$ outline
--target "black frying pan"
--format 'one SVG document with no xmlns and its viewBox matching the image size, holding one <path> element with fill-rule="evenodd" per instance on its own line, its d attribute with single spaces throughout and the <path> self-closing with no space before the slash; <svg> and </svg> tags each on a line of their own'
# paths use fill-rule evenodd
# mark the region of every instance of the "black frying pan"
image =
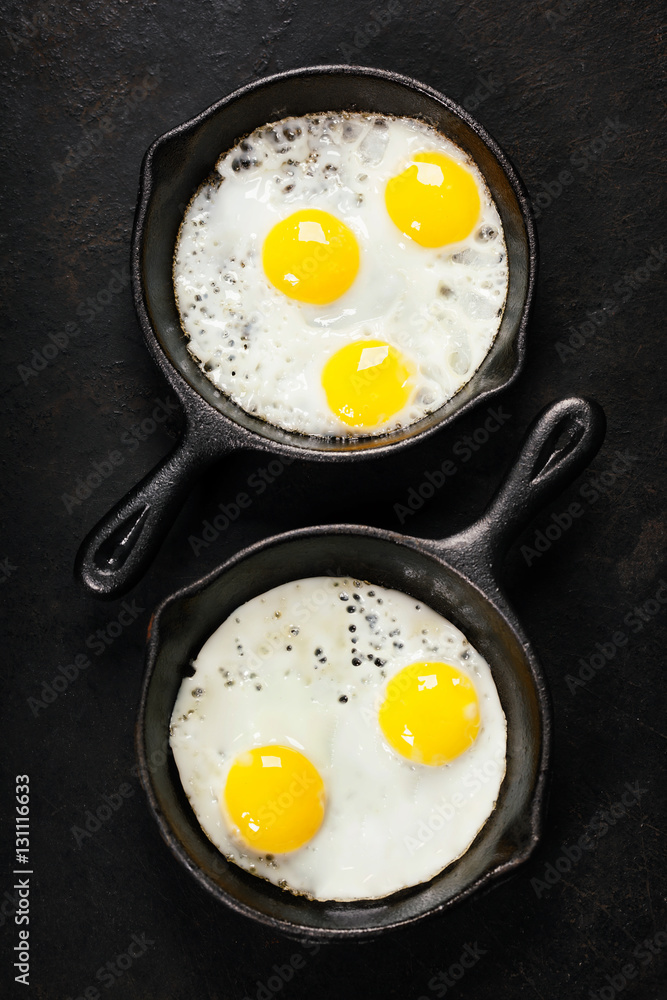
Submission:
<svg viewBox="0 0 667 1000">
<path fill-rule="evenodd" d="M 459 534 L 437 542 L 367 527 L 341 525 L 300 530 L 273 537 L 238 554 L 209 576 L 164 602 L 154 617 L 137 729 L 137 745 L 142 782 L 162 835 L 172 851 L 204 888 L 235 910 L 291 934 L 339 937 L 375 933 L 414 921 L 449 906 L 518 866 L 533 851 L 541 831 L 551 730 L 550 703 L 545 681 L 531 646 L 497 582 L 498 569 L 510 541 L 535 513 L 583 470 L 598 449 L 604 437 L 605 417 L 597 403 L 575 398 L 558 401 L 543 412 L 529 431 L 519 456 L 483 517 Z M 179 687 L 190 663 L 211 633 L 241 604 L 287 581 L 321 575 L 346 575 L 406 593 L 453 621 L 490 664 L 508 724 L 507 769 L 495 810 L 466 854 L 429 882 L 379 900 L 355 903 L 320 903 L 293 896 L 227 862 L 202 831 L 184 793 L 168 743 L 169 721 Z"/>
<path fill-rule="evenodd" d="M 345 66 L 322 66 L 286 72 L 247 86 L 155 141 L 144 160 L 133 240 L 131 266 L 134 302 L 148 348 L 182 405 L 187 420 L 183 438 L 174 450 L 102 520 L 83 542 L 77 558 L 76 575 L 87 588 L 100 597 L 116 597 L 131 587 L 144 572 L 197 476 L 210 464 L 237 449 L 251 449 L 313 460 L 355 460 L 396 450 L 424 437 L 508 384 L 518 372 L 523 360 L 526 323 L 534 285 L 536 262 L 535 235 L 524 190 L 508 159 L 481 126 L 465 111 L 426 85 L 385 71 Z M 213 169 L 220 154 L 261 124 L 288 116 L 335 110 L 363 111 L 421 118 L 450 137 L 476 160 L 495 199 L 504 228 L 509 264 L 509 290 L 501 325 L 493 347 L 470 382 L 437 411 L 400 432 L 352 440 L 328 439 L 286 432 L 246 413 L 215 389 L 189 354 L 179 321 L 172 283 L 172 254 L 186 203 Z"/>
</svg>

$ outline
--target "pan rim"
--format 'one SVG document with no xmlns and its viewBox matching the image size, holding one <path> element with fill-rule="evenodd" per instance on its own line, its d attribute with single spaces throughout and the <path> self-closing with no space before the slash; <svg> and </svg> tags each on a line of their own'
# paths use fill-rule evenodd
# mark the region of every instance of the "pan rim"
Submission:
<svg viewBox="0 0 667 1000">
<path fill-rule="evenodd" d="M 451 552 L 437 552 L 438 542 L 364 525 L 334 524 L 291 530 L 256 542 L 235 554 L 201 578 L 164 598 L 151 617 L 144 675 L 135 732 L 135 743 L 139 764 L 139 777 L 147 797 L 150 811 L 157 822 L 161 837 L 175 857 L 208 893 L 232 910 L 292 937 L 336 940 L 374 936 L 430 918 L 497 883 L 529 859 L 540 841 L 546 811 L 553 725 L 551 699 L 545 676 L 532 646 L 518 620 L 512 621 L 513 611 L 499 587 L 490 594 L 450 558 Z M 323 536 L 339 537 L 369 537 L 388 545 L 407 547 L 461 578 L 468 586 L 472 587 L 504 622 L 521 644 L 539 716 L 539 745 L 536 749 L 536 770 L 523 812 L 526 829 L 523 843 L 509 858 L 496 863 L 451 897 L 428 909 L 386 923 L 351 927 L 324 927 L 294 922 L 244 903 L 212 880 L 189 854 L 176 831 L 163 812 L 154 787 L 144 739 L 149 692 L 161 645 L 161 620 L 169 607 L 177 602 L 195 598 L 221 576 L 235 569 L 246 560 L 270 548 Z M 385 899 L 374 901 L 381 905 Z"/>
<path fill-rule="evenodd" d="M 247 83 L 221 98 L 194 116 L 157 137 L 148 148 L 142 162 L 139 195 L 132 237 L 131 268 L 134 303 L 144 339 L 154 359 L 171 384 L 188 414 L 204 411 L 209 418 L 221 425 L 221 439 L 227 438 L 225 450 L 229 449 L 231 437 L 233 448 L 248 447 L 316 461 L 349 460 L 385 456 L 400 448 L 420 442 L 510 386 L 519 376 L 525 363 L 527 328 L 534 299 L 538 257 L 537 238 L 528 194 L 512 162 L 496 141 L 472 115 L 448 97 L 429 85 L 405 75 L 374 67 L 340 64 L 317 64 L 276 73 Z M 228 414 L 202 394 L 193 382 L 197 378 L 194 360 L 192 382 L 171 355 L 151 317 L 143 273 L 144 241 L 149 206 L 156 188 L 155 161 L 162 148 L 205 123 L 208 119 L 245 96 L 293 78 L 306 78 L 326 75 L 370 78 L 395 84 L 433 101 L 461 120 L 487 148 L 496 161 L 518 204 L 525 241 L 525 291 L 510 343 L 515 354 L 513 369 L 496 383 L 476 391 L 459 406 L 435 419 L 437 411 L 398 431 L 355 438 L 342 438 L 301 434 L 258 419 L 228 399 Z M 474 375 L 439 410 L 449 407 L 480 373 L 493 348 L 493 344 Z"/>
</svg>

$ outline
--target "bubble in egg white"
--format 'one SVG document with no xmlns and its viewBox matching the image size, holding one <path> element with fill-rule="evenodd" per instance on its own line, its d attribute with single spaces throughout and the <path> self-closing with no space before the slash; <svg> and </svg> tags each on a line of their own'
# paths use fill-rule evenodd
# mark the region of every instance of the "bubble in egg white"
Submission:
<svg viewBox="0 0 667 1000">
<path fill-rule="evenodd" d="M 197 191 L 184 216 L 174 255 L 174 288 L 188 349 L 217 388 L 248 412 L 288 430 L 311 435 L 349 437 L 356 433 L 328 408 L 321 372 L 330 355 L 347 343 L 375 337 L 399 348 L 417 367 L 413 394 L 404 409 L 383 424 L 357 433 L 380 434 L 406 426 L 440 407 L 472 377 L 491 347 L 501 322 L 508 281 L 507 256 L 500 217 L 480 171 L 462 150 L 432 128 L 417 120 L 365 114 L 335 113 L 307 116 L 262 126 L 220 157 L 215 174 Z M 360 270 L 348 291 L 326 306 L 293 301 L 271 285 L 263 272 L 261 247 L 272 226 L 292 213 L 306 207 L 322 208 L 343 221 L 353 231 L 361 251 Z M 414 153 L 440 150 L 466 166 L 476 181 L 481 200 L 480 220 L 466 240 L 442 248 L 424 248 L 403 235 L 390 219 L 383 199 L 387 181 L 401 172 Z M 452 338 L 454 330 L 464 331 L 468 342 L 468 366 L 441 364 L 442 380 L 434 383 L 425 372 L 435 363 L 456 353 Z M 444 297 L 452 308 L 447 321 L 427 313 L 429 304 Z M 476 293 L 472 313 L 463 294 L 467 289 Z"/>
</svg>

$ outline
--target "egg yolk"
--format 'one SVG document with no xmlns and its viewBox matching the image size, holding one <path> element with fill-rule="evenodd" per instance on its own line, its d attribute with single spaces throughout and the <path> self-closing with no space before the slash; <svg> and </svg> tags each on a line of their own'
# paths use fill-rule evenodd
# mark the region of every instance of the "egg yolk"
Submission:
<svg viewBox="0 0 667 1000">
<path fill-rule="evenodd" d="M 385 192 L 385 203 L 391 219 L 404 234 L 422 246 L 437 247 L 463 240 L 469 235 L 478 219 L 480 211 L 480 199 L 476 182 L 470 172 L 463 166 L 444 154 L 434 152 L 416 154 L 407 169 L 388 181 Z"/>
<path fill-rule="evenodd" d="M 379 723 L 384 735 L 392 747 L 405 758 L 415 763 L 436 766 L 447 764 L 466 751 L 475 742 L 480 724 L 479 704 L 476 690 L 471 680 L 456 667 L 440 662 L 417 662 L 403 669 L 388 682 L 384 700 L 379 711 Z"/>
<path fill-rule="evenodd" d="M 330 409 L 346 424 L 356 427 L 372 427 L 385 421 L 398 412 L 407 404 L 412 390 L 411 377 L 414 369 L 394 347 L 382 341 L 368 339 L 347 344 L 331 356 L 325 365 L 322 374 L 322 383 Z"/>
<path fill-rule="evenodd" d="M 303 846 L 315 835 L 322 822 L 325 805 L 324 783 L 318 771 L 304 755 L 291 748 L 278 745 L 268 745 L 245 752 L 238 756 L 231 766 L 223 792 L 223 818 L 228 819 L 246 845 L 258 852 L 277 853 L 291 852 Z"/>
<path fill-rule="evenodd" d="M 266 237 L 263 247 L 263 267 L 268 280 L 279 290 L 292 299 L 313 304 L 327 304 L 340 297 L 352 284 L 359 269 L 359 247 L 354 234 L 342 221 L 325 211 L 314 209 L 306 209 L 294 213 L 274 226 Z"/>
</svg>

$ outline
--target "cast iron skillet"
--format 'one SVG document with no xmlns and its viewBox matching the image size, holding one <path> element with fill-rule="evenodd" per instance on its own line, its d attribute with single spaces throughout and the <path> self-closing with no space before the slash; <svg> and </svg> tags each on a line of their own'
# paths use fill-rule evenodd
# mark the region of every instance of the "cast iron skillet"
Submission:
<svg viewBox="0 0 667 1000">
<path fill-rule="evenodd" d="M 207 577 L 164 602 L 153 619 L 137 731 L 141 779 L 163 837 L 173 853 L 202 886 L 233 909 L 287 933 L 333 938 L 382 932 L 439 911 L 511 871 L 531 854 L 539 838 L 544 808 L 551 725 L 548 689 L 532 648 L 498 584 L 497 573 L 508 544 L 533 515 L 583 470 L 601 445 L 605 430 L 605 417 L 597 403 L 572 397 L 552 404 L 535 421 L 514 464 L 482 518 L 458 535 L 435 542 L 368 527 L 337 525 L 288 532 L 249 547 Z M 453 621 L 490 664 L 508 725 L 507 769 L 495 811 L 464 856 L 429 882 L 375 901 L 352 903 L 319 903 L 295 897 L 227 862 L 203 833 L 184 794 L 168 743 L 169 718 L 183 677 L 193 672 L 188 666 L 210 634 L 241 604 L 287 581 L 321 575 L 346 575 L 407 593 Z"/>
<path fill-rule="evenodd" d="M 246 86 L 155 141 L 144 159 L 133 239 L 131 266 L 134 301 L 147 346 L 185 411 L 185 433 L 179 445 L 91 531 L 80 547 L 75 573 L 86 587 L 100 597 L 115 597 L 129 589 L 145 571 L 195 479 L 206 466 L 237 449 L 251 449 L 313 460 L 351 460 L 388 453 L 423 437 L 510 383 L 523 362 L 526 322 L 533 291 L 536 263 L 535 236 L 523 187 L 507 158 L 479 124 L 447 98 L 423 84 L 389 72 L 349 66 L 325 66 L 289 71 Z M 397 433 L 345 441 L 286 432 L 248 414 L 216 390 L 188 353 L 180 325 L 172 285 L 172 255 L 185 207 L 222 152 L 259 125 L 290 115 L 337 110 L 363 111 L 418 117 L 440 129 L 471 154 L 483 173 L 500 212 L 508 250 L 509 288 L 504 314 L 495 343 L 477 373 L 457 395 L 428 417 Z"/>
</svg>

